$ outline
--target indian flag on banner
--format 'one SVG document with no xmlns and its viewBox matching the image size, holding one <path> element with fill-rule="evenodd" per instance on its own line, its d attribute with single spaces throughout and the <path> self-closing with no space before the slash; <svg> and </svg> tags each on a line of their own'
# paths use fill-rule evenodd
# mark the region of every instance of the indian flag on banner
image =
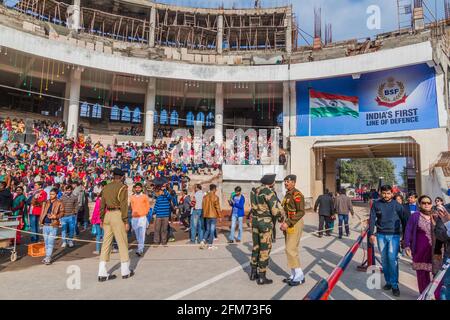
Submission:
<svg viewBox="0 0 450 320">
<path fill-rule="evenodd" d="M 310 90 L 310 113 L 312 117 L 317 118 L 326 117 L 351 116 L 357 118 L 359 117 L 359 106 L 358 97 L 354 96 L 350 96 L 338 95 L 329 93 L 321 92 L 311 89 Z"/>
</svg>

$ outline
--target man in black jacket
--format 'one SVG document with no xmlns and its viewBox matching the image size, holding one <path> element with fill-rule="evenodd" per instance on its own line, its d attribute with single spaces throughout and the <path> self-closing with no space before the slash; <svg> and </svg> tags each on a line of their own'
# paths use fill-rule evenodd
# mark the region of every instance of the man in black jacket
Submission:
<svg viewBox="0 0 450 320">
<path fill-rule="evenodd" d="M 317 214 L 317 209 L 319 209 L 318 214 L 319 212 L 319 237 L 321 239 L 324 228 L 324 223 L 326 227 L 326 235 L 329 236 L 331 235 L 331 230 L 328 230 L 330 225 L 332 221 L 331 218 L 334 213 L 334 207 L 332 195 L 327 188 L 324 194 L 319 196 L 316 201 L 314 206 L 314 210 Z"/>
<path fill-rule="evenodd" d="M 378 248 L 381 256 L 382 266 L 386 284 L 383 288 L 385 290 L 392 290 L 394 296 L 398 297 L 400 293 L 398 285 L 398 277 L 399 273 L 398 260 L 398 255 L 400 248 L 400 238 L 402 234 L 402 227 L 406 218 L 404 215 L 404 209 L 393 197 L 392 187 L 388 185 L 381 186 L 381 199 L 374 202 L 370 212 L 369 231 L 368 236 L 372 245 L 378 244 Z M 376 226 L 376 235 L 375 233 Z"/>
</svg>

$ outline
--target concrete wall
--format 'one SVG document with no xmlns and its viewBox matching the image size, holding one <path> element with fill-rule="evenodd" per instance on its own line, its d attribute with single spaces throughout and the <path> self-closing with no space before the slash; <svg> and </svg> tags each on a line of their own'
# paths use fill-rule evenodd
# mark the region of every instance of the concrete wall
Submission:
<svg viewBox="0 0 450 320">
<path fill-rule="evenodd" d="M 270 174 L 274 173 L 277 174 L 276 181 L 282 181 L 286 175 L 286 171 L 284 166 L 278 165 L 222 165 L 223 179 L 225 181 L 259 181 L 259 178 L 261 178 L 266 174 Z"/>
<path fill-rule="evenodd" d="M 327 158 L 323 161 L 325 161 L 325 179 L 326 183 L 325 188 L 326 188 L 331 192 L 335 192 L 337 187 L 336 184 L 336 163 L 337 159 L 335 158 Z M 320 193 L 321 195 L 323 188 L 322 190 L 318 189 L 320 190 L 315 190 L 314 198 L 316 198 Z"/>
<path fill-rule="evenodd" d="M 51 40 L 4 26 L 0 26 L 0 45 L 13 49 L 31 54 L 86 67 L 107 70 L 112 72 L 162 78 L 217 82 L 252 82 L 300 80 L 314 79 L 359 73 L 370 72 L 433 61 L 433 48 L 430 41 L 417 44 L 360 55 L 334 59 L 304 63 L 292 64 L 289 69 L 289 65 L 251 66 L 221 66 L 199 65 L 184 63 L 152 60 L 128 57 L 103 53 L 76 46 L 66 41 Z"/>
<path fill-rule="evenodd" d="M 430 182 L 432 187 L 429 192 L 428 195 L 434 199 L 434 198 L 438 196 L 444 199 L 445 203 L 450 203 L 450 198 L 447 194 L 448 186 L 449 188 L 450 179 L 444 175 L 443 171 L 441 167 L 435 167 L 430 178 Z"/>
<path fill-rule="evenodd" d="M 418 131 L 412 132 L 411 136 L 416 140 L 420 147 L 420 173 L 420 183 L 421 189 L 418 189 L 424 194 L 430 194 L 433 192 L 434 184 L 432 173 L 433 165 L 438 159 L 441 152 L 448 151 L 449 147 L 447 137 L 447 132 L 446 128 L 440 128 L 438 129 L 426 130 L 426 132 Z"/>
</svg>

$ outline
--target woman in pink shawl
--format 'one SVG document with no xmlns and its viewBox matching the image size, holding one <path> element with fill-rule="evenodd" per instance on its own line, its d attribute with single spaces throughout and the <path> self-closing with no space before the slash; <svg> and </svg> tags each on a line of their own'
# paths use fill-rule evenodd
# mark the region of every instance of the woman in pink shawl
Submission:
<svg viewBox="0 0 450 320">
<path fill-rule="evenodd" d="M 103 230 L 101 227 L 100 211 L 101 201 L 101 193 L 97 195 L 97 196 L 94 208 L 91 219 L 92 228 L 92 232 L 96 237 L 96 249 L 93 253 L 97 255 L 100 254 L 101 244 L 100 240 L 101 242 L 103 235 Z"/>
<path fill-rule="evenodd" d="M 412 257 L 413 262 L 412 267 L 416 271 L 419 291 L 421 295 L 431 282 L 433 276 L 432 273 L 432 260 L 435 242 L 435 236 L 433 231 L 435 226 L 435 222 L 433 219 L 432 212 L 433 201 L 429 196 L 423 195 L 418 200 L 420 210 L 412 214 L 408 221 L 406 228 L 404 237 L 405 241 L 405 251 L 408 256 Z M 440 290 L 436 290 L 435 295 L 438 299 Z"/>
</svg>

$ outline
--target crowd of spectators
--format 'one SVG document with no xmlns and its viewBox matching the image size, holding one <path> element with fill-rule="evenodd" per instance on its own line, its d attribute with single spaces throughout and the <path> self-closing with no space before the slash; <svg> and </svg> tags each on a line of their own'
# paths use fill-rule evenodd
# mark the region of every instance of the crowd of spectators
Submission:
<svg viewBox="0 0 450 320">
<path fill-rule="evenodd" d="M 140 136 L 142 136 L 144 135 L 144 131 L 142 127 L 132 126 L 130 127 L 122 127 L 119 132 L 119 135 Z"/>
</svg>

